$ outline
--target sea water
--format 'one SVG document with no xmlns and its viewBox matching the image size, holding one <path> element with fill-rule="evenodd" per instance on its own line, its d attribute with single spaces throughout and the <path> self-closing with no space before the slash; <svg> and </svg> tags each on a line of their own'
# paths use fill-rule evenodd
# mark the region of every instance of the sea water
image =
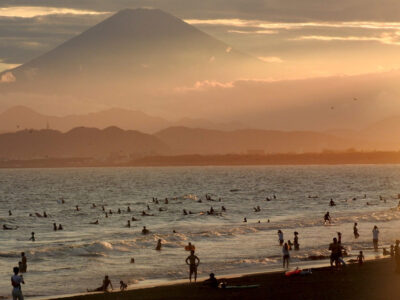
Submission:
<svg viewBox="0 0 400 300">
<path fill-rule="evenodd" d="M 400 212 L 396 209 L 400 190 L 400 165 L 348 165 L 342 166 L 179 167 L 157 168 L 75 168 L 53 169 L 0 169 L 0 225 L 6 224 L 17 230 L 0 230 L 0 296 L 9 297 L 11 292 L 10 278 L 13 267 L 18 265 L 21 252 L 25 252 L 28 260 L 28 271 L 24 276 L 23 292 L 27 297 L 56 295 L 85 292 L 87 288 L 95 288 L 101 285 L 104 275 L 109 275 L 116 289 L 120 279 L 132 286 L 139 286 L 147 282 L 163 282 L 187 278 L 188 268 L 184 262 L 189 253 L 183 249 L 190 242 L 196 246 L 196 253 L 200 259 L 199 277 L 213 272 L 219 277 L 229 274 L 260 272 L 281 268 L 282 250 L 278 243 L 277 229 L 282 229 L 286 240 L 293 240 L 293 231 L 299 232 L 300 251 L 291 251 L 291 266 L 304 266 L 312 255 L 329 255 L 328 246 L 339 230 L 343 235 L 343 243 L 352 257 L 362 250 L 368 255 L 376 255 L 372 250 L 372 227 L 378 225 L 380 232 L 380 247 L 387 247 L 400 237 Z M 333 225 L 323 226 L 323 216 L 329 210 Z M 360 239 L 354 239 L 352 225 L 358 221 Z M 227 210 L 220 215 L 209 215 L 205 213 L 212 207 L 219 214 L 223 205 Z M 62 224 L 65 230 L 53 232 L 53 223 Z M 162 240 L 163 247 L 161 251 L 154 250 L 158 239 Z M 106 218 L 101 205 L 114 212 Z M 143 225 L 150 230 L 150 235 L 141 235 Z M 131 228 L 124 227 L 133 216 L 139 221 L 131 221 Z M 36 233 L 36 242 L 29 241 L 32 231 Z M 42 214 L 46 211 L 48 218 L 37 217 L 35 213 Z M 337 203 L 335 207 L 328 206 L 331 198 Z M 155 216 L 140 216 L 143 210 Z M 159 205 L 152 202 L 153 197 L 159 198 Z M 194 213 L 184 216 L 183 209 Z M 260 206 L 261 212 L 253 211 L 255 206 Z M 100 225 L 89 224 L 98 220 Z M 213 200 L 206 200 L 207 193 Z M 79 205 L 80 211 L 76 211 L 75 205 Z M 13 216 L 7 216 L 10 209 Z M 132 257 L 136 263 L 129 263 Z M 168 205 L 163 201 L 168 197 Z M 248 223 L 242 222 L 246 216 Z M 126 212 L 129 205 L 131 212 Z"/>
</svg>

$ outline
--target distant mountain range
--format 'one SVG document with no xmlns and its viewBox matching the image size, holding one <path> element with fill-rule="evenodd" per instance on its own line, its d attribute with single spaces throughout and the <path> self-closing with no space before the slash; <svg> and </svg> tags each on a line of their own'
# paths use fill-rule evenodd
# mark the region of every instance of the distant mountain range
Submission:
<svg viewBox="0 0 400 300">
<path fill-rule="evenodd" d="M 12 132 L 19 131 L 23 129 L 52 129 L 64 132 L 72 129 L 76 127 L 93 127 L 103 129 L 111 126 L 115 126 L 127 130 L 137 130 L 146 133 L 153 133 L 172 126 L 183 126 L 193 128 L 200 128 L 224 130 L 241 128 L 244 126 L 239 123 L 217 123 L 203 119 L 197 119 L 185 118 L 175 122 L 169 121 L 160 117 L 154 117 L 139 111 L 114 108 L 94 113 L 79 115 L 71 115 L 60 117 L 41 114 L 25 106 L 14 106 L 0 113 L 0 132 Z"/>
<path fill-rule="evenodd" d="M 368 150 L 374 150 L 374 143 L 360 141 L 354 138 L 341 138 L 326 133 L 308 132 L 303 131 L 291 132 L 245 129 L 247 130 L 221 131 L 217 130 L 197 129 L 182 127 L 171 127 L 158 132 L 152 135 L 130 130 L 123 130 L 116 127 L 109 127 L 103 130 L 92 128 L 79 127 L 64 133 L 50 129 L 36 130 L 24 130 L 12 133 L 0 134 L 0 159 L 5 160 L 16 159 L 65 158 L 81 157 L 99 159 L 119 159 L 128 160 L 133 158 L 156 155 L 215 154 L 250 154 L 319 152 L 327 150 L 333 150 L 338 151 L 353 148 Z"/>
</svg>

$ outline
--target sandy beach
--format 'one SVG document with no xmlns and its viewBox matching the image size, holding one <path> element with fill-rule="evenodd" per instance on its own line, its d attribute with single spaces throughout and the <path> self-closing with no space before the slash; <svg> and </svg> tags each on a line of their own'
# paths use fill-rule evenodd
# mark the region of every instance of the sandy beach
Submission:
<svg viewBox="0 0 400 300">
<path fill-rule="evenodd" d="M 250 275 L 227 279 L 228 284 L 236 286 L 245 285 L 258 285 L 260 287 L 244 289 L 214 289 L 202 286 L 201 282 L 190 285 L 189 283 L 131 290 L 123 292 L 118 292 L 95 294 L 87 294 L 62 299 L 76 300 L 85 299 L 101 300 L 126 299 L 241 299 L 389 299 L 397 299 L 400 293 L 399 274 L 394 273 L 395 265 L 393 259 L 380 259 L 366 262 L 362 265 L 354 264 L 349 265 L 344 269 L 337 271 L 327 267 L 312 269 L 312 275 L 291 277 L 285 277 L 282 270 L 281 272 Z M 224 279 L 217 276 L 219 280 Z"/>
</svg>

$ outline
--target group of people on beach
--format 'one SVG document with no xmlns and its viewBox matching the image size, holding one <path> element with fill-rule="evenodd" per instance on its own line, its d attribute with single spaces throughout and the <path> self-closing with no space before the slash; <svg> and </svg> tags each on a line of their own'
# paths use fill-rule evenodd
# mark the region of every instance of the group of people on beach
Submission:
<svg viewBox="0 0 400 300">
<path fill-rule="evenodd" d="M 24 284 L 22 273 L 27 272 L 27 261 L 25 253 L 21 252 L 21 260 L 13 270 L 14 274 L 11 278 L 13 299 L 23 300 L 21 284 Z M 343 259 L 346 254 L 346 250 L 342 244 L 342 234 L 338 232 L 338 236 L 334 238 L 328 249 L 331 251 L 330 258 L 330 265 L 337 268 L 347 265 Z M 290 254 L 291 250 L 297 251 L 300 250 L 299 235 L 297 231 L 294 232 L 293 241 L 289 240 L 285 242 L 282 230 L 278 230 L 278 236 L 279 244 L 282 248 L 283 260 L 283 268 L 289 268 Z M 190 255 L 185 259 L 185 263 L 189 266 L 189 281 L 192 282 L 192 276 L 195 283 L 197 280 L 197 272 L 200 261 L 199 257 L 195 253 L 195 247 L 189 243 L 185 250 L 190 251 Z M 391 247 L 390 252 L 383 248 L 385 256 L 385 251 L 395 258 L 396 262 L 396 271 L 400 273 L 400 255 L 399 246 L 400 242 L 396 240 L 396 245 Z M 106 275 L 101 286 L 89 291 L 107 291 L 113 288 L 110 278 Z M 376 252 L 378 250 L 379 234 L 378 226 L 374 226 L 372 233 L 373 246 Z M 358 223 L 354 223 L 353 229 L 354 239 L 359 238 Z M 328 211 L 326 212 L 323 219 L 325 224 L 331 224 L 331 217 Z M 110 208 L 107 212 L 103 204 L 101 208 L 106 218 L 114 213 Z M 361 265 L 364 261 L 364 256 L 361 250 L 357 257 L 357 262 Z M 63 226 L 60 224 L 53 223 L 53 231 L 63 230 Z M 206 213 L 210 215 L 220 215 L 220 212 L 216 212 L 212 206 Z M 211 285 L 215 285 L 216 280 L 213 272 L 208 280 Z M 162 240 L 158 239 L 155 249 L 160 251 L 162 247 Z M 120 290 L 125 290 L 128 286 L 122 279 L 120 282 Z M 43 214 L 35 213 L 36 217 L 47 218 L 48 216 L 45 210 Z M 144 225 L 141 233 L 146 236 L 150 231 Z M 131 227 L 131 221 L 139 221 L 134 217 L 127 222 L 126 227 Z M 144 210 L 142 210 L 142 216 L 154 216 Z M 193 213 L 183 208 L 183 213 L 185 216 Z M 257 213 L 261 211 L 260 206 L 256 206 L 253 211 Z M 35 233 L 32 231 L 30 240 L 35 241 Z M 207 194 L 206 201 L 216 201 Z M 157 204 L 161 201 L 153 197 L 153 203 Z M 331 199 L 329 203 L 331 207 L 337 204 Z M 82 209 L 76 204 L 75 211 L 79 212 Z M 166 197 L 163 204 L 168 204 L 170 200 Z M 225 206 L 221 206 L 221 212 L 226 212 Z M 89 224 L 98 225 L 99 221 L 97 220 Z M 10 230 L 7 225 L 3 225 L 3 229 Z M 116 214 L 123 213 L 119 207 Z M 126 211 L 131 213 L 131 208 L 128 206 Z M 60 204 L 66 204 L 63 198 Z M 276 199 L 275 193 L 271 199 Z M 94 203 L 91 208 L 97 208 Z M 152 209 L 147 205 L 147 211 Z M 134 263 L 134 258 L 132 258 L 130 263 Z M 272 201 L 268 197 L 265 201 Z M 159 212 L 165 209 L 160 207 Z M 246 216 L 243 222 L 247 222 Z M 13 213 L 9 211 L 10 217 Z M 220 197 L 217 201 L 221 201 Z M 31 213 L 30 216 L 35 216 Z M 174 234 L 177 231 L 173 230 Z"/>
</svg>

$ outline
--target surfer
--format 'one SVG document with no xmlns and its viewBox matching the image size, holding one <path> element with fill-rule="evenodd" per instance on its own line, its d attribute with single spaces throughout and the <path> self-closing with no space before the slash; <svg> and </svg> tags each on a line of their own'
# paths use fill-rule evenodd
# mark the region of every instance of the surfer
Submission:
<svg viewBox="0 0 400 300">
<path fill-rule="evenodd" d="M 134 216 L 130 219 L 133 221 L 137 221 L 137 220 Z"/>
<path fill-rule="evenodd" d="M 334 201 L 332 200 L 334 199 L 330 199 L 329 205 L 331 206 L 331 207 L 336 205 Z"/>
<path fill-rule="evenodd" d="M 356 223 L 358 222 L 354 223 L 353 230 L 355 240 L 356 239 L 359 237 L 358 229 L 357 227 L 358 223 Z"/>
<path fill-rule="evenodd" d="M 282 246 L 284 241 L 284 236 L 282 231 L 280 230 L 278 230 L 278 238 L 280 246 Z"/>
<path fill-rule="evenodd" d="M 99 223 L 99 221 L 97 220 L 93 222 L 88 223 L 94 225 L 98 225 Z"/>
<path fill-rule="evenodd" d="M 8 226 L 5 224 L 3 224 L 3 230 L 13 230 L 13 228 Z"/>
<path fill-rule="evenodd" d="M 324 216 L 324 226 L 328 221 L 330 225 L 331 223 L 331 218 L 329 212 L 327 212 Z"/>
<path fill-rule="evenodd" d="M 185 261 L 188 266 L 189 264 L 189 279 L 191 283 L 192 281 L 192 276 L 194 273 L 194 280 L 196 283 L 197 277 L 197 269 L 200 262 L 200 259 L 194 254 L 194 250 L 191 250 L 190 254 L 191 255 L 187 257 Z"/>
</svg>

